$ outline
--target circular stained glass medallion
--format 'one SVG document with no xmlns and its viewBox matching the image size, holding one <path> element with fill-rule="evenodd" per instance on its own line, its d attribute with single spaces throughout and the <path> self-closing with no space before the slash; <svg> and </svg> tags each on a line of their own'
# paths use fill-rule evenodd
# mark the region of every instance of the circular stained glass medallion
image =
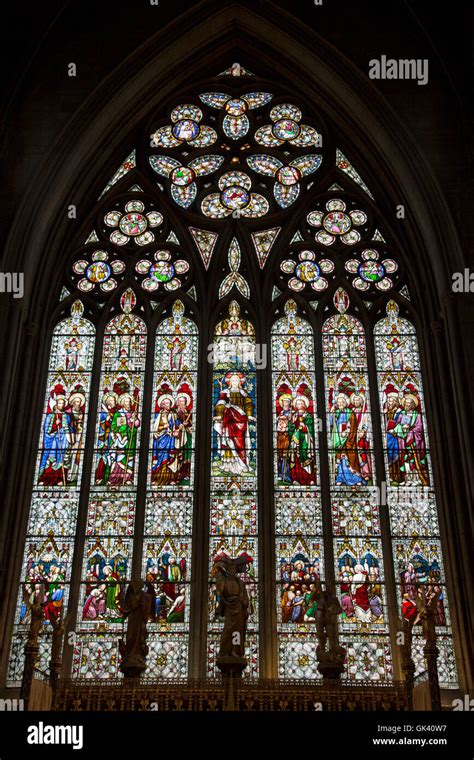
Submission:
<svg viewBox="0 0 474 760">
<path fill-rule="evenodd" d="M 273 133 L 278 139 L 283 140 L 291 140 L 297 137 L 300 131 L 300 127 L 297 122 L 291 119 L 281 119 L 274 124 L 272 128 Z"/>
<path fill-rule="evenodd" d="M 358 274 L 364 281 L 376 283 L 381 281 L 385 275 L 385 268 L 381 263 L 373 260 L 366 260 L 361 263 L 358 268 Z"/>
<path fill-rule="evenodd" d="M 180 119 L 177 123 L 173 125 L 172 130 L 174 137 L 180 140 L 187 140 L 187 141 L 195 139 L 197 136 L 199 131 L 199 127 L 197 123 L 190 119 Z"/>
<path fill-rule="evenodd" d="M 290 166 L 285 166 L 278 169 L 275 176 L 278 182 L 285 186 L 290 186 L 295 185 L 299 181 L 301 177 L 301 173 L 296 167 Z"/>
<path fill-rule="evenodd" d="M 224 189 L 221 194 L 221 202 L 226 207 L 233 210 L 242 208 L 248 204 L 250 198 L 249 194 L 245 188 L 238 186 L 231 186 Z"/>
<path fill-rule="evenodd" d="M 323 220 L 323 225 L 327 232 L 337 235 L 341 235 L 347 232 L 351 226 L 351 220 L 345 213 L 338 211 L 333 211 L 326 215 Z"/>
<path fill-rule="evenodd" d="M 182 166 L 178 166 L 173 169 L 170 175 L 170 178 L 173 183 L 181 187 L 187 186 L 193 182 L 195 178 L 195 174 L 193 170 L 187 167 Z"/>
<path fill-rule="evenodd" d="M 320 274 L 320 270 L 317 264 L 313 261 L 303 261 L 302 263 L 298 264 L 295 270 L 295 274 L 302 282 L 307 283 L 313 282 L 318 278 Z"/>
<path fill-rule="evenodd" d="M 104 261 L 96 261 L 89 265 L 86 270 L 86 275 L 89 281 L 95 284 L 104 282 L 108 280 L 111 274 L 111 270 L 109 265 Z"/>
<path fill-rule="evenodd" d="M 120 229 L 125 235 L 134 237 L 142 234 L 146 230 L 148 223 L 146 217 L 139 213 L 133 212 L 125 215 L 120 219 L 119 226 Z"/>
<path fill-rule="evenodd" d="M 166 261 L 159 261 L 151 265 L 149 272 L 149 276 L 154 279 L 161 283 L 166 283 L 170 281 L 174 276 L 175 272 L 174 266 L 170 262 Z"/>
<path fill-rule="evenodd" d="M 228 100 L 225 105 L 225 109 L 227 113 L 233 116 L 239 116 L 243 115 L 248 108 L 248 104 L 243 100 L 239 98 Z"/>
</svg>

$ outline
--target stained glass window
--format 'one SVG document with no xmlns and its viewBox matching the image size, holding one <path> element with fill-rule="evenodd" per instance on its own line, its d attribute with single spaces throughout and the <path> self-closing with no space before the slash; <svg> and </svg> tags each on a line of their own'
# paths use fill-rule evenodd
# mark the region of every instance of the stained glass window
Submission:
<svg viewBox="0 0 474 760">
<path fill-rule="evenodd" d="M 241 559 L 245 568 L 241 576 L 246 584 L 250 602 L 246 651 L 248 662 L 247 674 L 254 676 L 258 673 L 258 534 L 256 364 L 256 344 L 255 331 L 251 322 L 241 315 L 241 308 L 235 300 L 230 302 L 227 315 L 215 328 L 211 359 L 213 364 L 210 517 L 210 586 L 208 656 L 208 674 L 213 675 L 217 673 L 216 665 L 222 621 L 217 614 L 219 603 L 214 584 L 214 565 L 220 558 Z"/>
<path fill-rule="evenodd" d="M 273 211 L 291 208 L 308 186 L 323 163 L 322 136 L 317 127 L 310 124 L 299 107 L 289 102 L 273 105 L 274 95 L 264 90 L 245 92 L 229 92 L 222 90 L 199 93 L 199 104 L 187 102 L 172 108 L 168 118 L 157 121 L 156 128 L 150 137 L 151 152 L 148 157 L 149 165 L 156 174 L 165 179 L 166 188 L 174 202 L 184 210 L 197 212 L 209 220 L 224 220 L 230 217 L 256 221 Z"/>
<path fill-rule="evenodd" d="M 147 643 L 150 649 L 146 676 L 152 677 L 183 677 L 187 675 L 188 665 L 192 532 L 193 518 L 195 423 L 197 400 L 198 331 L 195 324 L 184 316 L 184 306 L 178 299 L 173 306 L 171 316 L 159 324 L 156 334 L 149 462 L 147 480 L 143 566 L 143 577 L 153 586 L 156 597 L 155 622 L 151 625 Z"/>
<path fill-rule="evenodd" d="M 43 629 L 39 638 L 40 652 L 37 668 L 47 674 L 51 652 L 51 636 L 54 626 L 60 619 L 68 604 L 85 443 L 85 436 L 89 407 L 89 395 L 94 352 L 95 328 L 83 315 L 84 307 L 80 301 L 75 301 L 70 308 L 70 316 L 62 320 L 54 329 L 51 342 L 49 365 L 31 502 L 21 574 L 21 581 L 16 612 L 8 678 L 11 683 L 21 682 L 25 647 L 31 618 L 31 605 L 38 599 L 42 599 L 44 606 Z"/>
<path fill-rule="evenodd" d="M 334 586 L 341 605 L 338 638 L 347 651 L 343 676 L 350 681 L 384 682 L 401 676 L 394 648 L 399 615 L 415 621 L 414 654 L 417 673 L 425 669 L 417 601 L 435 596 L 441 685 L 456 685 L 456 668 L 416 331 L 404 312 L 416 303 L 416 290 L 405 270 L 406 255 L 388 233 L 375 198 L 354 164 L 325 137 L 326 121 L 235 63 L 193 97 L 178 98 L 171 108 L 150 115 L 147 145 L 125 149 L 126 160 L 97 183 L 98 207 L 83 224 L 87 232 L 72 250 L 59 296 L 61 315 L 53 334 L 10 660 L 9 683 L 21 681 L 31 602 L 42 593 L 45 613 L 37 667 L 48 672 L 52 626 L 67 609 L 73 614 L 74 643 L 65 658 L 64 674 L 87 679 L 121 678 L 121 644 L 128 628 L 123 609 L 124 592 L 131 578 L 140 578 L 155 595 L 148 627 L 147 678 L 184 679 L 192 673 L 216 677 L 222 619 L 216 583 L 216 561 L 238 559 L 250 601 L 244 677 L 317 679 L 316 634 L 317 588 Z"/>
<path fill-rule="evenodd" d="M 279 676 L 290 678 L 310 678 L 319 676 L 315 666 L 316 642 L 315 636 L 316 594 L 319 582 L 324 576 L 321 502 L 318 454 L 318 420 L 316 412 L 314 338 L 310 324 L 299 316 L 295 302 L 290 299 L 285 305 L 285 316 L 273 324 L 271 345 L 273 402 L 275 509 L 275 536 L 278 637 Z"/>
<path fill-rule="evenodd" d="M 105 329 L 102 353 L 99 399 L 82 571 L 80 598 L 76 628 L 77 633 L 73 656 L 73 676 L 103 678 L 117 675 L 120 660 L 119 639 L 125 627 L 122 606 L 124 590 L 131 577 L 138 471 L 138 461 L 142 416 L 142 408 L 147 336 L 146 327 L 142 319 L 133 313 L 137 300 L 131 289 L 123 293 L 120 302 L 120 314 L 112 318 Z"/>
<path fill-rule="evenodd" d="M 374 334 L 384 445 L 387 499 L 392 537 L 393 557 L 399 615 L 413 623 L 417 666 L 420 671 L 426 668 L 422 651 L 424 640 L 421 634 L 421 624 L 417 602 L 419 598 L 427 602 L 434 600 L 437 631 L 440 636 L 443 667 L 440 679 L 445 686 L 456 678 L 446 584 L 434 487 L 423 390 L 416 332 L 411 322 L 399 315 L 399 306 L 391 299 L 386 306 L 387 316 L 375 325 Z"/>
<path fill-rule="evenodd" d="M 350 313 L 350 298 L 346 291 L 339 287 L 334 296 L 335 313 L 326 319 L 323 326 L 323 346 L 326 408 L 334 558 L 336 585 L 342 610 L 339 625 L 342 646 L 350 645 L 346 667 L 347 676 L 352 679 L 386 680 L 393 673 L 388 633 L 388 622 L 378 494 L 374 469 L 372 421 L 365 332 L 361 322 Z"/>
</svg>

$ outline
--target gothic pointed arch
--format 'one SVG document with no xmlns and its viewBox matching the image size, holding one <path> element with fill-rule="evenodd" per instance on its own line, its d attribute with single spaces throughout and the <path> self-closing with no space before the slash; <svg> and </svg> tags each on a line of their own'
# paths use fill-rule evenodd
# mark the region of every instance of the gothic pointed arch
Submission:
<svg viewBox="0 0 474 760">
<path fill-rule="evenodd" d="M 437 395 L 423 395 L 421 377 L 437 377 L 428 325 L 438 318 L 447 260 L 432 251 L 450 250 L 452 263 L 462 260 L 454 228 L 436 182 L 416 147 L 379 95 L 364 99 L 368 84 L 324 39 L 316 50 L 308 30 L 291 20 L 296 44 L 287 45 L 289 16 L 266 1 L 259 12 L 238 3 L 188 13 L 164 35 L 158 33 L 94 93 L 57 144 L 13 226 L 6 252 L 37 282 L 24 327 L 8 338 L 34 380 L 31 402 L 39 408 L 47 372 L 30 357 L 32 341 L 45 353 L 80 300 L 98 331 L 91 365 L 92 401 L 77 452 L 74 409 L 86 394 L 75 386 L 47 388 L 48 407 L 34 435 L 25 405 L 26 379 L 18 374 L 8 391 L 20 418 L 8 437 L 12 452 L 28 430 L 25 456 L 14 464 L 21 482 L 22 519 L 8 522 L 8 535 L 21 556 L 4 602 L 10 632 L 15 625 L 9 678 L 19 681 L 27 604 L 37 579 L 53 611 L 68 608 L 78 615 L 76 648 L 64 655 L 64 675 L 110 677 L 119 673 L 120 591 L 128 579 L 147 573 L 157 592 L 152 676 L 214 675 L 220 624 L 213 612 L 212 567 L 219 555 L 246 556 L 252 611 L 248 642 L 249 676 L 313 677 L 317 674 L 306 644 L 311 638 L 312 583 L 316 580 L 336 584 L 344 614 L 340 629 L 348 679 L 389 680 L 401 674 L 395 635 L 397 614 L 409 614 L 418 594 L 440 589 L 439 619 L 445 655 L 444 686 L 464 679 L 464 611 L 449 592 L 462 575 L 456 533 L 447 521 L 446 494 L 458 466 L 453 453 L 442 463 L 437 421 L 448 415 Z M 53 547 L 47 521 L 35 513 L 40 488 L 51 488 L 72 523 Z M 393 176 L 416 219 L 400 229 L 394 216 Z M 73 467 L 84 451 L 84 476 L 74 509 L 67 511 Z M 78 348 L 68 337 L 59 361 L 78 362 Z M 285 492 L 296 483 L 305 494 L 298 506 Z M 43 326 L 41 315 L 68 311 L 63 320 Z M 46 457 L 34 471 L 37 431 Z M 402 510 L 411 512 L 409 534 L 399 531 Z M 119 492 L 122 507 L 112 518 L 104 501 L 115 502 Z M 464 488 L 458 484 L 454 500 L 459 520 Z M 376 500 L 384 481 L 389 489 L 388 504 Z M 397 395 L 397 418 L 389 419 L 391 394 Z M 417 171 L 407 162 L 407 144 L 417 158 Z M 63 213 L 70 203 L 78 208 L 77 220 Z M 136 327 L 115 328 L 135 314 Z M 50 366 L 51 373 L 70 372 L 69 366 Z M 430 296 L 418 285 L 423 275 L 430 286 Z M 158 490 L 168 505 L 159 515 Z M 164 45 L 174 56 L 156 56 Z"/>
</svg>

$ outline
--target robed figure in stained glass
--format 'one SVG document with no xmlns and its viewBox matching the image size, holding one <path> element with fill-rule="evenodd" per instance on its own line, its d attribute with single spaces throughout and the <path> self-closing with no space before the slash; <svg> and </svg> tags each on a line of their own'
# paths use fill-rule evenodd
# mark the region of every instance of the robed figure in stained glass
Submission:
<svg viewBox="0 0 474 760">
<path fill-rule="evenodd" d="M 228 372 L 225 376 L 224 381 L 227 387 L 222 389 L 215 406 L 214 427 L 217 434 L 221 471 L 238 475 L 249 471 L 249 461 L 250 443 L 249 422 L 256 420 L 253 416 L 253 402 L 245 388 L 245 374 L 240 372 Z"/>
<path fill-rule="evenodd" d="M 386 437 L 387 453 L 390 482 L 397 484 L 402 481 L 400 467 L 400 451 L 399 440 L 395 430 L 400 411 L 398 394 L 392 385 L 388 385 L 385 391 L 386 395 L 386 399 L 384 411 L 386 431 Z"/>
<path fill-rule="evenodd" d="M 360 468 L 358 452 L 357 419 L 356 415 L 349 404 L 349 399 L 345 393 L 339 393 L 336 398 L 335 406 L 330 416 L 330 426 L 336 466 L 336 485 L 360 485 L 366 483 L 360 472 Z"/>
<path fill-rule="evenodd" d="M 141 424 L 136 412 L 137 400 L 128 393 L 123 393 L 119 399 L 119 408 L 115 413 L 111 425 L 111 431 L 113 438 L 113 453 L 110 473 L 108 481 L 109 485 L 118 486 L 133 482 L 137 432 L 137 428 Z"/>
<path fill-rule="evenodd" d="M 390 433 L 397 436 L 401 455 L 400 460 L 401 482 L 413 485 L 420 485 L 425 486 L 429 485 L 429 481 L 426 463 L 426 452 L 422 416 L 419 410 L 419 400 L 413 393 L 407 393 L 401 401 L 401 407 L 395 418 L 396 424 Z"/>
<path fill-rule="evenodd" d="M 291 394 L 283 393 L 278 397 L 278 403 L 280 411 L 277 417 L 277 434 L 276 445 L 277 453 L 278 479 L 285 483 L 292 483 L 288 453 L 290 441 L 290 434 L 289 429 L 292 416 L 292 411 L 291 406 L 292 402 L 292 398 Z"/>
<path fill-rule="evenodd" d="M 293 400 L 293 412 L 288 432 L 290 437 L 289 450 L 289 464 L 291 475 L 291 481 L 303 485 L 315 484 L 314 461 L 314 423 L 313 416 L 309 409 L 310 401 L 306 396 L 301 394 Z"/>
<path fill-rule="evenodd" d="M 106 393 L 102 403 L 102 408 L 99 414 L 98 447 L 98 461 L 95 474 L 95 480 L 98 485 L 103 482 L 107 483 L 109 478 L 111 466 L 112 456 L 113 437 L 111 429 L 112 421 L 114 417 L 117 405 L 117 397 L 115 393 Z"/>
<path fill-rule="evenodd" d="M 172 409 L 174 401 L 172 396 L 168 394 L 163 394 L 158 400 L 158 405 L 159 409 L 156 415 L 153 425 L 153 452 L 152 475 L 152 482 L 157 485 L 167 485 L 175 482 L 177 473 L 178 464 L 174 456 L 175 438 L 175 430 L 178 425 L 176 415 Z"/>
<path fill-rule="evenodd" d="M 54 395 L 52 411 L 46 414 L 43 429 L 43 450 L 39 467 L 38 482 L 46 486 L 66 485 L 67 479 L 67 463 L 65 459 L 68 450 L 72 443 L 72 431 L 70 415 L 66 410 L 67 404 L 65 394 L 61 392 Z"/>
<path fill-rule="evenodd" d="M 191 466 L 191 461 L 192 453 L 191 449 L 192 431 L 192 422 L 191 399 L 190 395 L 183 391 L 176 396 L 176 411 L 177 427 L 175 433 L 175 449 L 177 453 L 178 469 L 178 482 L 189 482 Z"/>
<path fill-rule="evenodd" d="M 78 369 L 81 351 L 83 347 L 83 343 L 78 335 L 77 325 L 72 326 L 72 334 L 64 344 L 65 360 L 65 369 L 69 372 L 74 371 Z"/>
<path fill-rule="evenodd" d="M 71 445 L 65 455 L 65 466 L 68 471 L 68 481 L 75 482 L 78 474 L 83 440 L 85 409 L 85 397 L 81 388 L 70 394 L 68 407 L 71 432 Z"/>
<path fill-rule="evenodd" d="M 420 401 L 414 393 L 407 393 L 400 399 L 398 393 L 394 391 L 393 385 L 389 383 L 385 388 L 386 398 L 384 413 L 385 415 L 387 452 L 390 480 L 392 484 L 401 485 L 429 485 L 429 477 L 427 468 L 425 439 L 424 435 L 422 415 L 419 409 Z"/>
<path fill-rule="evenodd" d="M 164 393 L 158 399 L 157 403 L 158 409 L 153 425 L 153 438 L 152 483 L 159 486 L 182 483 L 190 478 L 192 413 L 189 408 L 191 401 L 189 394 L 182 392 L 176 397 L 176 403 L 170 394 Z"/>
</svg>

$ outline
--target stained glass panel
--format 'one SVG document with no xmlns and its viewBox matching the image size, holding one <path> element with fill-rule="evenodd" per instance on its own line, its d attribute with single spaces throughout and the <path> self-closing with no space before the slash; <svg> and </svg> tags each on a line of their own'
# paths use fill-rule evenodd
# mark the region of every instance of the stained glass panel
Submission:
<svg viewBox="0 0 474 760">
<path fill-rule="evenodd" d="M 391 677 L 390 645 L 388 635 L 387 606 L 380 531 L 378 489 L 372 485 L 375 481 L 373 451 L 372 425 L 366 351 L 365 332 L 361 323 L 349 313 L 350 301 L 348 293 L 339 287 L 333 299 L 336 312 L 324 322 L 322 335 L 331 494 L 333 538 L 336 584 L 342 610 L 339 625 L 342 645 L 348 647 L 344 641 L 350 642 L 346 660 L 346 676 L 352 679 L 370 679 L 377 680 Z M 335 201 L 329 209 L 333 213 L 339 201 Z"/>
<path fill-rule="evenodd" d="M 83 557 L 79 605 L 76 628 L 77 634 L 73 659 L 73 674 L 77 677 L 114 677 L 119 675 L 116 635 L 124 633 L 122 601 L 131 574 L 140 435 L 142 420 L 142 403 L 147 340 L 146 327 L 142 319 L 133 313 L 137 301 L 134 292 L 127 289 L 120 299 L 121 311 L 108 322 L 104 333 L 99 390 L 99 400 L 87 517 L 86 538 Z"/>
<path fill-rule="evenodd" d="M 246 648 L 249 657 L 248 666 L 244 672 L 245 677 L 254 677 L 258 672 L 258 596 L 257 591 L 258 569 L 257 473 L 256 380 L 256 347 L 254 326 L 246 319 L 240 316 L 240 305 L 234 300 L 229 305 L 228 315 L 216 326 L 212 348 L 213 377 L 212 398 L 211 491 L 210 548 L 210 592 L 208 648 L 208 673 L 214 675 L 218 673 L 216 662 L 218 650 L 219 632 L 222 628 L 222 618 L 217 615 L 219 601 L 214 583 L 214 564 L 220 559 L 241 559 L 244 569 L 240 576 L 246 586 L 249 599 L 249 615 Z"/>
<path fill-rule="evenodd" d="M 384 440 L 384 453 L 387 483 L 387 500 L 391 526 L 394 568 L 397 587 L 397 601 L 401 616 L 414 624 L 414 632 L 421 638 L 420 605 L 429 604 L 434 608 L 435 622 L 442 650 L 447 652 L 440 679 L 453 688 L 457 682 L 456 669 L 452 652 L 444 646 L 451 632 L 448 601 L 433 479 L 422 381 L 416 332 L 411 322 L 400 316 L 397 303 L 389 300 L 386 311 L 388 315 L 377 323 L 374 330 L 378 383 Z M 415 660 L 421 669 L 423 658 L 420 642 Z"/>
<path fill-rule="evenodd" d="M 71 316 L 60 322 L 53 331 L 50 353 L 46 395 L 43 410 L 39 445 L 21 575 L 19 594 L 16 610 L 8 679 L 11 685 L 20 682 L 24 648 L 31 618 L 31 605 L 38 597 L 42 597 L 44 608 L 44 623 L 40 638 L 40 669 L 47 673 L 51 652 L 52 625 L 58 621 L 67 605 L 78 510 L 89 402 L 89 394 L 95 342 L 95 327 L 83 316 L 83 304 L 77 300 L 71 307 Z"/>
<path fill-rule="evenodd" d="M 148 623 L 152 643 L 151 654 L 147 660 L 147 676 L 166 678 L 187 676 L 189 636 L 194 476 L 195 421 L 197 405 L 198 332 L 195 323 L 186 317 L 183 303 L 178 299 L 173 306 L 171 315 L 159 324 L 156 334 L 149 462 L 148 466 L 143 565 L 143 575 L 153 587 L 156 595 L 155 621 Z"/>
<path fill-rule="evenodd" d="M 319 422 L 317 417 L 313 329 L 308 322 L 299 316 L 295 302 L 290 299 L 285 306 L 285 316 L 276 321 L 272 329 L 271 349 L 273 400 L 275 508 L 275 539 L 279 672 L 295 678 L 318 677 L 318 673 L 308 676 L 314 662 L 316 643 L 315 628 L 316 596 L 320 581 L 324 576 L 321 499 L 319 482 L 318 439 Z"/>
</svg>

